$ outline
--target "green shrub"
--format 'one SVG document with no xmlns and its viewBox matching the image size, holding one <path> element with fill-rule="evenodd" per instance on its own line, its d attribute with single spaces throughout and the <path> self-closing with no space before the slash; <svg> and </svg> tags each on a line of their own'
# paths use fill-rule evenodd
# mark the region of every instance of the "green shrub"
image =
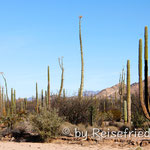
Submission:
<svg viewBox="0 0 150 150">
<path fill-rule="evenodd" d="M 139 113 L 137 110 L 137 113 L 136 111 L 132 117 L 133 125 L 134 128 L 143 128 L 144 126 L 145 121 L 146 123 L 146 119 L 144 115 Z"/>
<path fill-rule="evenodd" d="M 42 140 L 45 141 L 48 139 L 55 137 L 57 134 L 58 136 L 59 128 L 60 126 L 63 121 L 63 119 L 59 117 L 56 109 L 49 111 L 45 110 L 41 110 L 41 113 L 40 114 L 36 114 L 31 116 L 31 120 L 33 127 L 38 134 L 40 135 Z"/>
</svg>

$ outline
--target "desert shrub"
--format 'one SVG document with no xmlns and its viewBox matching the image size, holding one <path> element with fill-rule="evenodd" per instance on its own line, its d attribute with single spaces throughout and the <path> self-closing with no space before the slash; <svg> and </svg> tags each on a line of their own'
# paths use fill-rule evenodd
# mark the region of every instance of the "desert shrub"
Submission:
<svg viewBox="0 0 150 150">
<path fill-rule="evenodd" d="M 92 117 L 93 121 L 94 121 L 97 111 L 97 104 L 96 106 L 97 102 L 95 100 L 87 99 L 86 98 L 82 100 L 77 99 L 79 98 L 75 98 L 73 99 L 69 99 L 65 101 L 61 101 L 58 103 L 60 103 L 58 107 L 59 109 L 59 115 L 61 116 L 65 116 L 66 120 L 67 121 L 73 124 L 80 124 L 80 123 L 84 124 L 88 124 L 90 122 L 91 108 L 90 110 L 91 106 L 93 108 L 92 111 Z"/>
<path fill-rule="evenodd" d="M 145 124 L 146 120 L 145 116 L 137 111 L 133 114 L 135 115 L 132 115 L 133 127 L 136 128 L 143 128 L 144 126 L 144 122 Z"/>
<path fill-rule="evenodd" d="M 15 124 L 23 120 L 24 117 L 25 119 L 26 115 L 25 113 L 17 113 L 19 114 L 15 114 L 6 116 L 2 116 L 1 119 L 1 123 L 2 123 L 6 126 L 8 130 L 12 130 Z"/>
<path fill-rule="evenodd" d="M 108 114 L 110 114 L 110 119 L 114 121 L 119 121 L 121 117 L 121 113 L 120 110 L 116 109 L 113 109 L 109 111 Z"/>
<path fill-rule="evenodd" d="M 50 138 L 51 138 L 55 137 L 58 133 L 59 129 L 60 126 L 63 121 L 63 119 L 58 116 L 58 113 L 56 109 L 49 111 L 45 110 L 41 110 L 40 114 L 35 114 L 30 117 L 31 119 L 32 124 L 35 131 L 40 135 L 42 140 L 45 141 Z"/>
</svg>

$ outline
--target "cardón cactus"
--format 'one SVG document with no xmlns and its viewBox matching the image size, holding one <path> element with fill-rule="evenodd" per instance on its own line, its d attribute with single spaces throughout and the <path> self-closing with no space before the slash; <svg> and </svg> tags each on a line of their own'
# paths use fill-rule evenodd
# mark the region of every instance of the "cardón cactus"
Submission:
<svg viewBox="0 0 150 150">
<path fill-rule="evenodd" d="M 127 60 L 127 99 L 128 113 L 128 124 L 131 125 L 131 101 L 130 88 L 130 60 Z"/>
<path fill-rule="evenodd" d="M 63 61 L 63 57 L 60 58 L 62 59 L 58 58 L 59 64 L 60 67 L 62 71 L 61 78 L 61 84 L 58 97 L 59 99 L 61 96 L 61 95 L 63 88 L 64 76 L 64 72 Z"/>
<path fill-rule="evenodd" d="M 139 96 L 142 108 L 144 113 L 146 117 L 146 118 L 150 120 L 150 118 L 148 106 L 149 105 L 148 98 L 148 87 L 147 89 L 148 83 L 147 84 L 148 80 L 148 77 L 147 79 L 148 73 L 148 29 L 149 28 L 145 27 L 145 83 L 144 81 L 145 86 L 145 90 L 144 92 L 145 96 L 145 100 L 144 101 L 143 92 L 142 77 L 142 39 L 139 40 Z"/>
<path fill-rule="evenodd" d="M 50 70 L 48 65 L 48 106 L 49 110 L 51 106 L 50 95 Z"/>
<path fill-rule="evenodd" d="M 82 16 L 79 16 L 79 34 L 80 44 L 81 58 L 81 78 L 80 89 L 79 94 L 80 100 L 83 96 L 83 92 L 84 80 L 84 66 L 83 53 L 82 44 L 81 31 L 81 20 Z"/>
</svg>

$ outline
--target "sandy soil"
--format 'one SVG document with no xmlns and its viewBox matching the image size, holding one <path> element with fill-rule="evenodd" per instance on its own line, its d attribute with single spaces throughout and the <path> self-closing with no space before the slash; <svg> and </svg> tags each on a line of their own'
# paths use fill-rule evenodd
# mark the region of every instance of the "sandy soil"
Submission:
<svg viewBox="0 0 150 150">
<path fill-rule="evenodd" d="M 93 145 L 83 146 L 76 144 L 62 144 L 46 143 L 26 143 L 20 142 L 22 143 L 10 142 L 0 142 L 0 150 L 86 150 L 84 149 L 89 150 L 134 150 L 138 147 L 133 147 L 129 146 L 125 147 L 121 147 L 117 145 L 113 144 L 114 145 L 105 145 L 107 144 L 101 145 Z M 150 145 L 143 147 L 142 150 L 150 150 Z"/>
</svg>

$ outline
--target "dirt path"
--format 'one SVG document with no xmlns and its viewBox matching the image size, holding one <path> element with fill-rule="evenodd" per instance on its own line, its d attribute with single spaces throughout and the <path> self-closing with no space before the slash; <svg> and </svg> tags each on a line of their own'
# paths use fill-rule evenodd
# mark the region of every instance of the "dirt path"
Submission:
<svg viewBox="0 0 150 150">
<path fill-rule="evenodd" d="M 106 144 L 102 145 L 95 145 L 83 146 L 76 144 L 62 144 L 46 143 L 24 143 L 8 142 L 0 142 L 0 150 L 86 150 L 84 149 L 89 150 L 111 150 L 109 149 L 114 150 L 134 150 L 138 147 L 133 147 L 129 146 L 125 147 L 119 147 L 119 146 L 115 144 L 111 145 L 110 143 L 110 145 Z M 150 149 L 150 145 L 147 146 L 141 149 L 144 150 L 148 150 Z"/>
</svg>

